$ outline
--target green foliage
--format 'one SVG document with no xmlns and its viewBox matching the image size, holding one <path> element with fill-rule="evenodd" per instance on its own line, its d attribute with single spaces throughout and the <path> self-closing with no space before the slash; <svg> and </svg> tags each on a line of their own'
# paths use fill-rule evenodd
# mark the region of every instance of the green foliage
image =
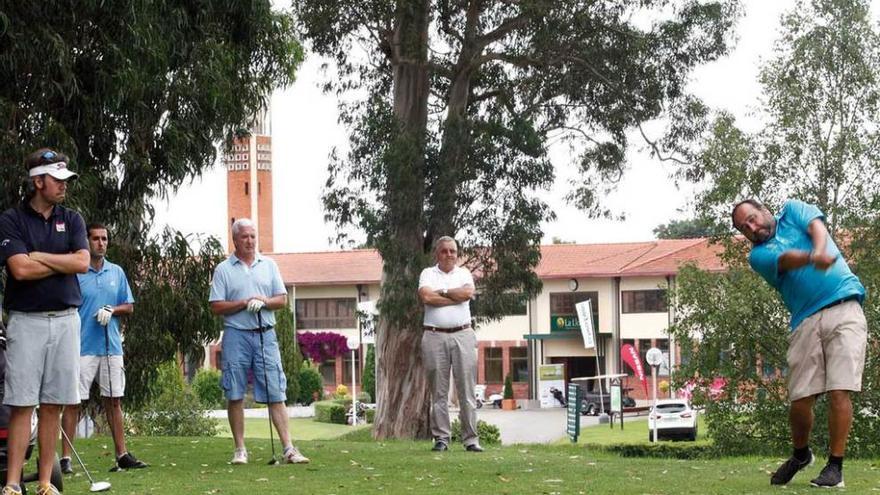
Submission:
<svg viewBox="0 0 880 495">
<path fill-rule="evenodd" d="M 299 376 L 299 382 L 300 384 L 298 398 L 298 402 L 304 405 L 309 405 L 314 401 L 323 399 L 323 380 L 318 370 L 311 366 L 304 366 L 300 369 Z"/>
<path fill-rule="evenodd" d="M 292 403 L 297 402 L 300 394 L 300 369 L 302 366 L 303 359 L 298 346 L 294 325 L 294 320 L 292 312 L 289 306 L 285 305 L 275 313 L 276 323 L 275 329 L 280 351 L 282 366 L 286 377 L 287 383 L 286 395 L 288 403 Z"/>
<path fill-rule="evenodd" d="M 756 117 L 767 124 L 753 134 L 738 129 L 732 115 L 718 114 L 693 162 L 681 170 L 682 177 L 710 185 L 696 200 L 698 212 L 729 222 L 729 211 L 733 201 L 747 197 L 758 197 L 774 211 L 786 198 L 794 197 L 817 205 L 825 214 L 831 232 L 874 215 L 880 200 L 880 150 L 876 145 L 880 113 L 880 28 L 872 19 L 867 0 L 802 0 L 782 18 L 781 34 L 775 47 L 775 56 L 763 66 L 760 77 L 763 92 Z"/>
<path fill-rule="evenodd" d="M 371 344 L 367 346 L 364 370 L 363 372 L 362 385 L 363 391 L 369 395 L 369 400 L 364 402 L 375 402 L 376 398 L 375 355 L 375 346 Z"/>
<path fill-rule="evenodd" d="M 536 295 L 542 286 L 534 270 L 540 259 L 541 224 L 554 216 L 539 194 L 552 186 L 555 176 L 546 145 L 553 140 L 570 141 L 577 157 L 575 165 L 583 178 L 569 199 L 594 216 L 608 213 L 596 195 L 614 185 L 625 166 L 627 132 L 675 107 L 681 115 L 699 114 L 699 105 L 685 93 L 685 84 L 693 68 L 727 53 L 730 30 L 739 12 L 735 1 L 689 2 L 648 26 L 633 19 L 664 8 L 665 2 L 513 2 L 377 1 L 365 9 L 360 1 L 294 0 L 301 33 L 316 53 L 335 58 L 340 78 L 327 83 L 327 89 L 365 97 L 342 107 L 341 119 L 351 130 L 348 154 L 332 156 L 324 202 L 327 219 L 338 224 L 341 243 L 351 231 L 365 232 L 367 244 L 376 246 L 385 264 L 380 301 L 379 402 L 376 436 L 428 436 L 424 369 L 410 358 L 418 353 L 421 308 L 416 295 L 419 271 L 430 263 L 430 245 L 442 235 L 455 235 L 467 266 L 478 272 L 484 319 L 494 319 L 510 313 L 517 300 L 497 296 L 509 292 Z M 676 124 L 654 150 L 674 144 L 684 132 L 683 119 L 673 119 Z M 364 48 L 356 58 L 350 56 L 354 44 Z"/>
<path fill-rule="evenodd" d="M 505 379 L 504 383 L 503 394 L 503 399 L 513 399 L 514 395 L 512 381 L 512 375 L 508 374 Z"/>
<path fill-rule="evenodd" d="M 477 425 L 477 433 L 481 444 L 490 445 L 497 445 L 501 443 L 500 430 L 496 425 L 486 422 L 482 420 L 478 420 Z M 461 425 L 458 418 L 451 423 L 451 442 L 461 442 Z"/>
<path fill-rule="evenodd" d="M 659 442 L 655 443 L 621 444 L 603 446 L 587 445 L 591 448 L 612 453 L 625 457 L 659 458 L 687 460 L 692 459 L 716 459 L 721 456 L 730 454 L 724 452 L 715 445 L 709 444 L 697 444 L 686 442 L 677 443 L 669 442 Z"/>
<path fill-rule="evenodd" d="M 318 401 L 314 403 L 315 415 L 314 421 L 339 424 L 346 424 L 346 403 L 341 403 L 337 400 L 332 400 L 330 401 Z"/>
<path fill-rule="evenodd" d="M 718 232 L 718 227 L 711 219 L 697 218 L 681 220 L 673 220 L 666 224 L 662 224 L 653 229 L 653 233 L 657 239 L 689 239 L 705 237 L 711 237 Z"/>
<path fill-rule="evenodd" d="M 129 423 L 127 428 L 130 434 L 146 436 L 215 436 L 218 422 L 208 416 L 198 396 L 186 386 L 178 363 L 172 361 L 164 363 L 158 368 L 156 381 L 152 385 L 152 399 L 142 408 L 128 416 Z"/>
<path fill-rule="evenodd" d="M 365 412 L 365 417 L 368 424 L 370 424 L 374 423 L 376 411 L 375 409 L 366 409 Z"/>
<path fill-rule="evenodd" d="M 210 409 L 220 409 L 224 408 L 226 403 L 221 385 L 221 372 L 217 370 L 202 368 L 197 371 L 191 385 L 191 389 L 200 400 L 204 407 Z"/>
<path fill-rule="evenodd" d="M 0 168 L 0 210 L 19 202 L 25 174 L 23 158 L 37 147 L 50 146 L 68 154 L 79 177 L 69 191 L 67 202 L 88 221 L 102 221 L 111 231 L 110 259 L 125 268 L 137 302 L 134 315 L 128 317 L 125 346 L 129 397 L 135 407 L 145 402 L 158 365 L 177 354 L 200 357 L 204 345 L 218 335 L 219 325 L 210 318 L 206 303 L 211 270 L 225 250 L 213 239 L 189 239 L 171 230 L 149 238 L 153 222 L 152 199 L 165 198 L 216 162 L 217 143 L 227 142 L 240 130 L 251 126 L 254 117 L 268 100 L 274 88 L 291 83 L 302 56 L 288 14 L 273 12 L 270 1 L 234 2 L 215 0 L 186 4 L 161 0 L 148 2 L 120 1 L 71 5 L 59 1 L 27 2 L 13 8 L 0 7 L 0 73 L 26 75 L 0 79 L 0 154 L 10 165 Z"/>
<path fill-rule="evenodd" d="M 203 239 L 198 250 L 193 249 L 195 239 L 167 230 L 157 238 L 142 246 L 117 243 L 112 253 L 113 259 L 123 265 L 128 275 L 136 300 L 134 313 L 125 319 L 126 389 L 127 400 L 136 407 L 150 399 L 150 384 L 154 382 L 160 364 L 174 358 L 178 352 L 192 356 L 203 356 L 205 344 L 218 338 L 222 327 L 219 319 L 212 314 L 207 303 L 213 269 L 224 257 L 224 251 L 215 238 Z"/>
</svg>

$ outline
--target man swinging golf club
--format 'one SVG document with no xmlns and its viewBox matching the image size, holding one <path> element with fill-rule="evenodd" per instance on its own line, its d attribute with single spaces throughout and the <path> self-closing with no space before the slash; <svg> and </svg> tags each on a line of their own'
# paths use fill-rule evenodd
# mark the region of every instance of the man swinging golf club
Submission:
<svg viewBox="0 0 880 495">
<path fill-rule="evenodd" d="M 244 416 L 243 401 L 248 381 L 248 371 L 253 371 L 255 400 L 260 403 L 268 403 L 272 454 L 271 464 L 275 462 L 274 441 L 271 435 L 273 423 L 283 446 L 283 460 L 288 463 L 306 463 L 310 462 L 291 442 L 288 431 L 288 414 L 285 406 L 287 381 L 282 368 L 280 352 L 274 327 L 275 323 L 274 311 L 287 304 L 287 294 L 276 262 L 257 253 L 255 224 L 250 220 L 242 218 L 235 221 L 231 227 L 234 253 L 215 268 L 209 299 L 212 312 L 224 316 L 224 329 L 221 346 L 222 356 L 222 384 L 227 400 L 228 418 L 234 441 L 232 464 L 247 464 L 248 455 L 244 442 Z"/>
<path fill-rule="evenodd" d="M 124 366 L 119 317 L 132 314 L 134 299 L 125 274 L 121 267 L 105 259 L 109 238 L 108 229 L 102 224 L 93 222 L 86 227 L 90 257 L 90 264 L 87 272 L 77 276 L 84 301 L 79 309 L 81 324 L 80 353 L 80 397 L 87 401 L 91 386 L 97 379 L 115 447 L 116 461 L 111 470 L 144 468 L 148 465 L 139 460 L 127 450 L 124 433 L 121 399 L 124 395 L 125 385 Z M 62 419 L 62 428 L 71 442 L 75 439 L 80 407 L 76 404 L 65 407 Z M 73 472 L 70 455 L 72 446 L 67 442 L 62 442 L 61 468 L 63 473 L 68 474 Z"/>
<path fill-rule="evenodd" d="M 753 245 L 749 258 L 751 267 L 779 292 L 791 315 L 791 331 L 787 356 L 789 398 L 791 402 L 789 417 L 794 450 L 791 458 L 781 465 L 771 477 L 771 485 L 785 485 L 801 470 L 809 466 L 815 458 L 808 444 L 813 424 L 813 406 L 819 394 L 828 394 L 830 450 L 827 464 L 810 484 L 817 487 L 844 487 L 843 458 L 853 415 L 850 393 L 861 391 L 867 341 L 867 325 L 861 304 L 865 296 L 865 288 L 851 271 L 825 226 L 823 213 L 815 206 L 796 200 L 788 200 L 775 218 L 760 202 L 750 199 L 736 204 L 732 211 L 733 224 Z"/>
</svg>

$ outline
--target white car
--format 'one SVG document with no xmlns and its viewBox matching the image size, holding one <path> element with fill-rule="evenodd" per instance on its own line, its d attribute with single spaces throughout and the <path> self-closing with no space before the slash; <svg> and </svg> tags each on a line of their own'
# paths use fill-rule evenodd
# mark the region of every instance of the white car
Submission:
<svg viewBox="0 0 880 495">
<path fill-rule="evenodd" d="M 686 399 L 666 399 L 657 401 L 656 407 L 651 409 L 649 416 L 649 440 L 653 440 L 653 432 L 656 427 L 658 441 L 662 437 L 682 437 L 691 441 L 696 440 L 698 429 L 697 413 Z"/>
</svg>

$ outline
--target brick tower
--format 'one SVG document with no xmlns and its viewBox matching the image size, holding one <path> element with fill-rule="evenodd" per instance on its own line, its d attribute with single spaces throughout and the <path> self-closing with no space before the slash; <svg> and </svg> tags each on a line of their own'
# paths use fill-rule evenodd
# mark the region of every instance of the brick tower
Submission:
<svg viewBox="0 0 880 495">
<path fill-rule="evenodd" d="M 227 171 L 228 223 L 228 248 L 230 252 L 234 249 L 232 241 L 231 226 L 237 218 L 249 218 L 257 224 L 257 251 L 266 253 L 273 252 L 272 162 L 270 116 L 268 111 L 263 111 L 258 117 L 248 136 L 234 139 L 231 152 L 224 155 L 223 163 Z"/>
</svg>

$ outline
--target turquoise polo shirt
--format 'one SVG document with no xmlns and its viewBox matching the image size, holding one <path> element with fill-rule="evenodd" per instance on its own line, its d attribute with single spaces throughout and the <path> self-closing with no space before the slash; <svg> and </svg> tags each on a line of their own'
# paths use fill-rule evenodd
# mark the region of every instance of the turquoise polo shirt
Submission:
<svg viewBox="0 0 880 495">
<path fill-rule="evenodd" d="M 95 316 L 98 310 L 105 305 L 115 306 L 128 303 L 134 303 L 134 299 L 124 271 L 121 267 L 105 259 L 101 270 L 96 270 L 90 265 L 87 272 L 77 276 L 83 301 L 78 309 L 81 321 L 81 355 L 108 355 L 105 337 L 109 337 L 109 355 L 123 355 L 118 316 L 112 317 L 105 336 L 105 328 L 99 324 Z"/>
<path fill-rule="evenodd" d="M 233 254 L 229 258 L 218 265 L 214 272 L 209 299 L 209 302 L 242 300 L 252 298 L 259 295 L 269 297 L 286 294 L 286 290 L 278 268 L 274 261 L 257 253 L 253 262 L 250 267 Z M 246 310 L 241 311 L 224 316 L 224 326 L 230 328 L 248 330 L 260 327 L 257 315 Z M 275 326 L 275 321 L 274 311 L 264 308 L 261 312 L 263 326 Z"/>
<path fill-rule="evenodd" d="M 750 266 L 778 291 L 791 314 L 790 324 L 792 331 L 805 319 L 829 304 L 844 298 L 855 296 L 861 303 L 865 295 L 865 289 L 858 279 L 851 271 L 832 238 L 828 237 L 826 249 L 827 254 L 837 257 L 836 261 L 825 271 L 819 270 L 810 264 L 797 269 L 780 271 L 778 265 L 779 259 L 784 252 L 790 250 L 812 251 L 812 240 L 808 233 L 808 225 L 815 219 L 825 219 L 824 214 L 815 206 L 796 200 L 788 200 L 776 217 L 777 223 L 775 235 L 763 243 L 753 247 L 749 257 Z"/>
</svg>

